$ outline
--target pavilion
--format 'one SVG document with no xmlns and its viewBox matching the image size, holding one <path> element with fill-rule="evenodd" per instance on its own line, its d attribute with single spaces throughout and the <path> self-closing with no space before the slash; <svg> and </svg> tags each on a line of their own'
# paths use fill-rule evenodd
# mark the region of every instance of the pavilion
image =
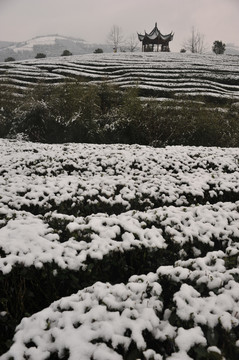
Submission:
<svg viewBox="0 0 239 360">
<path fill-rule="evenodd" d="M 157 23 L 155 23 L 155 27 L 153 29 L 149 34 L 145 32 L 145 35 L 139 34 L 138 35 L 139 40 L 142 42 L 142 51 L 145 52 L 151 52 L 156 50 L 158 53 L 159 49 L 160 44 L 161 46 L 161 51 L 165 52 L 169 52 L 170 50 L 169 46 L 169 42 L 173 40 L 174 33 L 173 35 L 172 31 L 171 33 L 167 35 L 163 35 L 160 31 L 157 26 Z"/>
</svg>

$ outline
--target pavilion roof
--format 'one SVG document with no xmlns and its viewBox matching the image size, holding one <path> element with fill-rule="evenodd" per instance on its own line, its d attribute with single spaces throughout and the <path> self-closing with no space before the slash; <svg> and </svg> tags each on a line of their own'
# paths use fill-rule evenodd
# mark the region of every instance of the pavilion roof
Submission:
<svg viewBox="0 0 239 360">
<path fill-rule="evenodd" d="M 148 40 L 151 41 L 161 40 L 162 41 L 170 41 L 172 40 L 174 35 L 173 32 L 170 33 L 166 35 L 163 35 L 160 31 L 157 26 L 157 23 L 155 23 L 155 27 L 153 29 L 150 33 L 145 32 L 145 34 L 138 34 L 138 37 L 140 41 Z"/>
</svg>

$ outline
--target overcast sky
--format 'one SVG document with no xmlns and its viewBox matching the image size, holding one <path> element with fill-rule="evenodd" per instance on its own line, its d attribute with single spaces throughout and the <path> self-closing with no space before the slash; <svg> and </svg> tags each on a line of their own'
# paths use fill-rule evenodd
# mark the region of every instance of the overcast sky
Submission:
<svg viewBox="0 0 239 360">
<path fill-rule="evenodd" d="M 214 40 L 221 40 L 226 43 L 233 43 L 239 47 L 239 0 L 0 0 L 0 41 L 24 41 L 39 35 L 56 34 L 81 38 L 92 43 L 105 43 L 110 30 L 113 25 L 118 25 L 126 37 L 134 33 L 150 32 L 156 21 L 161 32 L 166 34 L 172 31 L 176 34 L 171 45 L 171 51 L 179 51 L 182 47 L 184 42 L 190 35 L 193 25 L 205 38 L 205 42 L 210 50 Z"/>
</svg>

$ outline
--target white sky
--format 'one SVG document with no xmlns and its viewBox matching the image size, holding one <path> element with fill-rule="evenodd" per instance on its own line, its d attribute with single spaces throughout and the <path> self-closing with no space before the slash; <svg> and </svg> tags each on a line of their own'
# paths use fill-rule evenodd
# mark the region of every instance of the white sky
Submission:
<svg viewBox="0 0 239 360">
<path fill-rule="evenodd" d="M 189 37 L 193 26 L 205 36 L 205 41 L 210 51 L 213 40 L 221 40 L 226 43 L 233 43 L 239 47 L 239 0 L 0 0 L 0 41 L 24 41 L 39 35 L 56 34 L 81 38 L 92 43 L 105 43 L 110 30 L 113 25 L 118 25 L 126 37 L 134 33 L 150 32 L 157 21 L 158 27 L 163 34 L 173 31 L 175 36 L 171 44 L 171 51 L 180 51 L 184 41 Z"/>
</svg>

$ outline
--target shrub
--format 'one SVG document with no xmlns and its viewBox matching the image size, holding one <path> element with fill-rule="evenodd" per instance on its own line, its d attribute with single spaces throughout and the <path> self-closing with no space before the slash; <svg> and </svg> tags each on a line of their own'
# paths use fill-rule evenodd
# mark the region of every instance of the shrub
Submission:
<svg viewBox="0 0 239 360">
<path fill-rule="evenodd" d="M 15 61 L 15 58 L 11 57 L 7 57 L 4 61 L 6 62 L 10 62 Z"/>
<path fill-rule="evenodd" d="M 86 87 L 82 87 L 80 97 L 77 99 L 78 103 L 78 108 L 71 118 L 68 131 L 68 141 L 85 142 L 98 142 L 97 135 L 97 123 L 96 121 L 99 114 L 99 99 L 97 93 L 97 89 L 93 85 Z"/>
<path fill-rule="evenodd" d="M 10 87 L 5 84 L 0 82 L 0 137 L 4 137 L 8 136 L 8 135 L 11 130 L 12 126 L 12 122 L 14 118 L 15 114 L 15 109 L 16 109 L 22 104 L 23 98 L 14 96 L 14 87 Z"/>
<path fill-rule="evenodd" d="M 60 55 L 63 56 L 70 56 L 73 54 L 68 50 L 64 50 L 62 54 Z"/>
<path fill-rule="evenodd" d="M 37 59 L 42 58 L 46 58 L 46 54 L 42 53 L 36 53 L 38 54 L 34 57 Z"/>
<path fill-rule="evenodd" d="M 16 136 L 17 133 L 24 133 L 31 141 L 54 142 L 61 142 L 65 140 L 65 130 L 68 124 L 67 120 L 75 109 L 74 105 L 69 101 L 68 90 L 68 83 L 66 86 L 60 85 L 56 87 L 48 86 L 40 83 L 36 88 L 30 90 L 22 100 L 21 104 L 18 105 L 12 115 L 12 122 L 10 136 Z"/>
<path fill-rule="evenodd" d="M 1 99 L 0 108 L 0 122 L 1 126 L 0 137 L 15 136 L 20 132 L 33 141 L 52 142 L 61 142 L 72 141 L 77 142 L 116 143 L 137 143 L 147 145 L 161 146 L 170 145 L 239 146 L 239 113 L 236 107 L 225 103 L 219 104 L 225 108 L 218 110 L 218 104 L 214 104 L 205 99 L 197 104 L 187 99 L 175 100 L 160 102 L 150 100 L 142 101 L 139 96 L 139 90 L 137 86 L 123 90 L 116 86 L 103 81 L 98 85 L 89 84 L 77 80 L 73 82 L 67 81 L 56 86 L 38 84 L 34 89 L 27 92 L 24 97 L 13 98 L 10 88 L 0 87 L 4 95 Z M 10 98 L 15 100 L 9 102 Z"/>
<path fill-rule="evenodd" d="M 47 105 L 42 102 L 32 102 L 32 103 L 24 105 L 18 109 L 17 115 L 12 127 L 11 132 L 11 137 L 19 133 L 24 133 L 30 141 L 43 141 L 45 140 L 47 128 L 46 127 L 46 123 L 48 116 Z"/>
<path fill-rule="evenodd" d="M 99 104 L 101 111 L 104 115 L 106 113 L 111 109 L 117 107 L 119 107 L 122 102 L 122 92 L 117 86 L 110 84 L 109 84 L 105 81 L 103 81 L 97 88 L 97 93 Z"/>
<path fill-rule="evenodd" d="M 145 135 L 147 144 L 153 144 L 157 146 L 166 145 L 179 145 L 212 146 L 238 146 L 239 123 L 235 116 L 230 115 L 230 112 L 222 112 L 212 108 L 208 108 L 202 105 L 195 106 L 195 104 L 187 101 L 178 106 L 173 105 L 172 102 L 166 102 L 158 105 L 154 103 L 149 103 L 145 106 L 141 115 L 141 130 Z"/>
<path fill-rule="evenodd" d="M 224 43 L 221 41 L 216 40 L 218 41 L 214 41 L 213 45 L 212 50 L 215 54 L 224 54 L 225 50 L 226 50 L 226 46 L 225 43 Z"/>
<path fill-rule="evenodd" d="M 103 49 L 99 48 L 98 48 L 94 50 L 94 53 L 103 53 Z"/>
</svg>

